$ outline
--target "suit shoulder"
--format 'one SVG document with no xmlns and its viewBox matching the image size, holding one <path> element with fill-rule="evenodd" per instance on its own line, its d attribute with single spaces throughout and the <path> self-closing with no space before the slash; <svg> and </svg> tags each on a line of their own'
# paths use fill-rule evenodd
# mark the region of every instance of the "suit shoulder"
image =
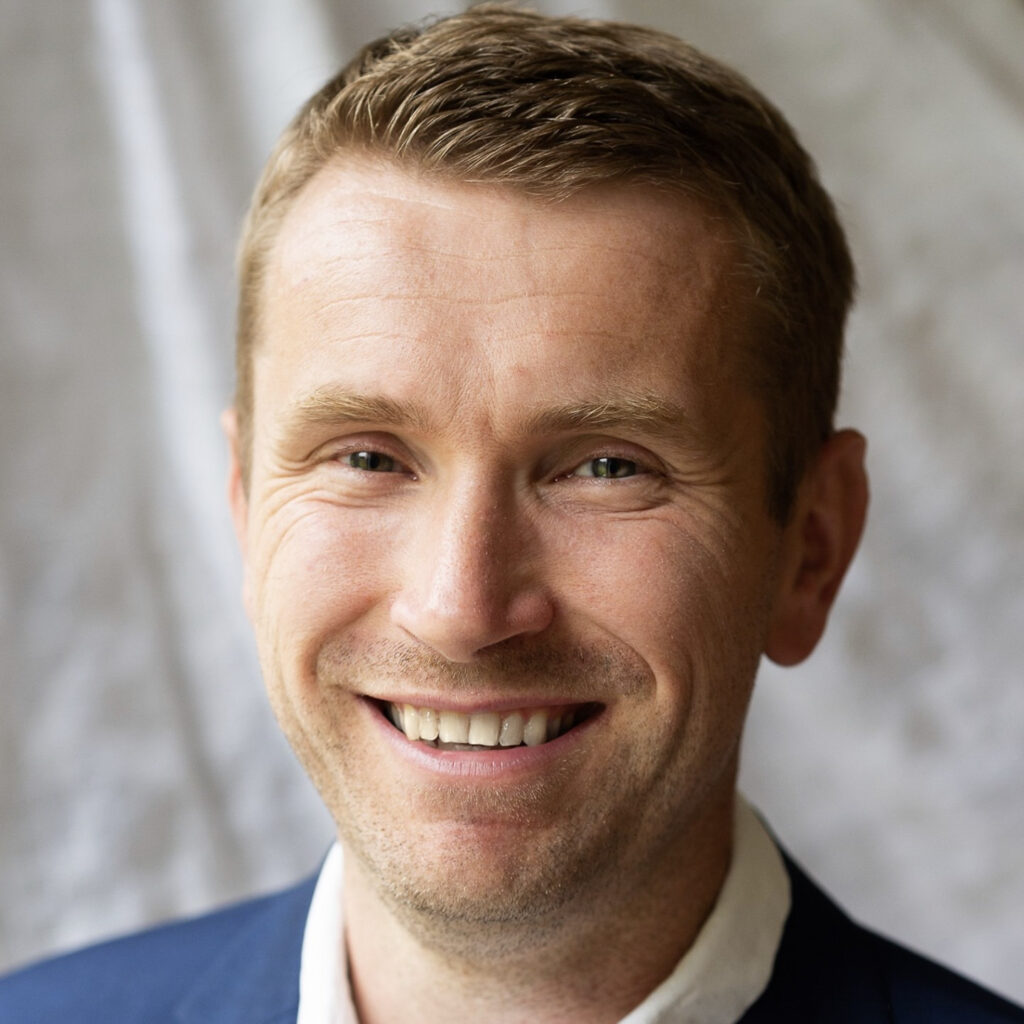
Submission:
<svg viewBox="0 0 1024 1024">
<path fill-rule="evenodd" d="M 0 1024 L 31 1024 L 63 1020 L 83 1023 L 116 1020 L 128 1024 L 170 1020 L 175 1007 L 195 981 L 205 975 L 228 948 L 253 932 L 287 930 L 300 936 L 314 885 L 311 879 L 285 891 L 234 904 L 200 916 L 158 926 L 26 966 L 0 980 Z"/>
<path fill-rule="evenodd" d="M 883 937 L 871 933 L 891 1003 L 893 1019 L 901 1024 L 924 1024 L 928 1022 L 969 1022 L 976 1024 L 1016 1024 L 1024 1021 L 1024 1009 L 1011 1003 L 991 991 L 944 967 Z"/>
<path fill-rule="evenodd" d="M 791 884 L 791 906 L 769 984 L 743 1020 L 745 1024 L 773 1024 L 798 1020 L 804 1024 L 995 1024 L 1024 1024 L 1024 1010 L 948 969 L 854 922 L 810 879 L 788 855 L 783 854 Z"/>
</svg>

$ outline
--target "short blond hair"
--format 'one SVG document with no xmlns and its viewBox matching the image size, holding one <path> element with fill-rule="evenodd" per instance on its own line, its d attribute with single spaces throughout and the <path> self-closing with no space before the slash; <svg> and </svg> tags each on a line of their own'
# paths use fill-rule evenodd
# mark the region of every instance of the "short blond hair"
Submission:
<svg viewBox="0 0 1024 1024">
<path fill-rule="evenodd" d="M 592 186 L 618 182 L 644 184 L 704 203 L 721 212 L 733 228 L 750 277 L 755 324 L 748 360 L 751 381 L 766 410 L 769 510 L 784 522 L 805 468 L 833 429 L 846 317 L 854 292 L 854 270 L 841 225 L 811 161 L 781 113 L 741 76 L 673 36 L 633 25 L 558 17 L 486 3 L 449 18 L 399 30 L 367 46 L 304 104 L 278 141 L 254 193 L 240 244 L 236 399 L 244 473 L 251 445 L 253 351 L 259 336 L 260 304 L 268 258 L 282 221 L 300 191 L 326 162 L 348 151 L 367 153 L 455 181 L 502 185 L 555 202 Z"/>
</svg>

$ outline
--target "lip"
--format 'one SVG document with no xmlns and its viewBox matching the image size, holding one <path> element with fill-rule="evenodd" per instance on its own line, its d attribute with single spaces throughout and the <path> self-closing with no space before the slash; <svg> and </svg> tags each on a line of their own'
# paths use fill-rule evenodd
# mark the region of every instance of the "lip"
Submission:
<svg viewBox="0 0 1024 1024">
<path fill-rule="evenodd" d="M 592 729 L 604 716 L 604 707 L 559 737 L 535 747 L 520 746 L 482 751 L 460 751 L 442 750 L 408 739 L 385 718 L 375 699 L 363 698 L 361 704 L 390 751 L 402 762 L 417 772 L 449 779 L 455 778 L 496 782 L 529 774 L 548 771 L 559 761 L 571 756 Z M 508 704 L 506 708 L 566 706 L 565 702 L 549 701 L 545 702 Z M 476 710 L 500 711 L 500 706 L 489 702 L 486 707 L 478 706 Z M 462 711 L 467 705 L 455 708 L 446 703 L 444 709 Z M 415 704 L 415 699 L 403 702 Z"/>
</svg>

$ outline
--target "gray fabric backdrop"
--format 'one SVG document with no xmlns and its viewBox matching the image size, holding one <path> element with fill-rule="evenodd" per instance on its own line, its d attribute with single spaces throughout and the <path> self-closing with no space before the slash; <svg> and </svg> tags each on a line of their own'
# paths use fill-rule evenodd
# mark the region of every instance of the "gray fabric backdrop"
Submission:
<svg viewBox="0 0 1024 1024">
<path fill-rule="evenodd" d="M 251 643 L 238 603 L 239 566 L 221 496 L 225 461 L 216 416 L 231 390 L 232 246 L 250 186 L 278 128 L 313 87 L 370 34 L 437 9 L 429 0 L 93 0 L 0 4 L 0 634 L 0 962 L 11 963 L 284 882 L 312 869 L 330 838 L 330 824 L 266 711 Z M 856 915 L 1024 1000 L 1024 472 L 1024 63 L 1024 9 L 1018 0 L 676 0 L 566 4 L 550 1 L 542 8 L 620 15 L 677 31 L 741 67 L 791 114 L 841 204 L 862 270 L 862 299 L 853 323 L 843 419 L 870 435 L 875 504 L 864 546 L 822 649 L 798 671 L 764 670 L 750 725 L 744 785 L 792 849 Z"/>
</svg>

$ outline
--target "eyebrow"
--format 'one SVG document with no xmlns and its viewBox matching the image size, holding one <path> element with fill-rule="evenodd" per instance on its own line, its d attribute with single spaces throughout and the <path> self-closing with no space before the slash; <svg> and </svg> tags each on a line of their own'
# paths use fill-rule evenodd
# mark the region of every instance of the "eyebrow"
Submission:
<svg viewBox="0 0 1024 1024">
<path fill-rule="evenodd" d="M 595 402 L 581 401 L 543 410 L 528 419 L 528 429 L 533 432 L 548 433 L 588 430 L 603 431 L 629 429 L 660 437 L 677 440 L 686 440 L 694 434 L 695 428 L 684 407 L 652 394 L 618 396 Z"/>
<path fill-rule="evenodd" d="M 527 416 L 523 425 L 526 434 L 552 434 L 585 431 L 608 431 L 629 430 L 686 443 L 694 437 L 695 427 L 683 406 L 652 394 L 626 394 L 593 401 L 582 400 L 540 410 Z M 375 423 L 423 432 L 429 429 L 430 418 L 424 409 L 413 403 L 399 402 L 381 395 L 350 392 L 328 385 L 317 389 L 299 400 L 288 415 L 288 426 L 299 429 L 355 422 Z"/>
<path fill-rule="evenodd" d="M 289 424 L 298 428 L 337 424 L 355 421 L 381 423 L 417 430 L 423 430 L 427 421 L 427 415 L 415 405 L 397 402 L 384 396 L 355 393 L 341 390 L 328 385 L 315 390 L 300 400 L 290 411 L 288 416 Z"/>
</svg>

